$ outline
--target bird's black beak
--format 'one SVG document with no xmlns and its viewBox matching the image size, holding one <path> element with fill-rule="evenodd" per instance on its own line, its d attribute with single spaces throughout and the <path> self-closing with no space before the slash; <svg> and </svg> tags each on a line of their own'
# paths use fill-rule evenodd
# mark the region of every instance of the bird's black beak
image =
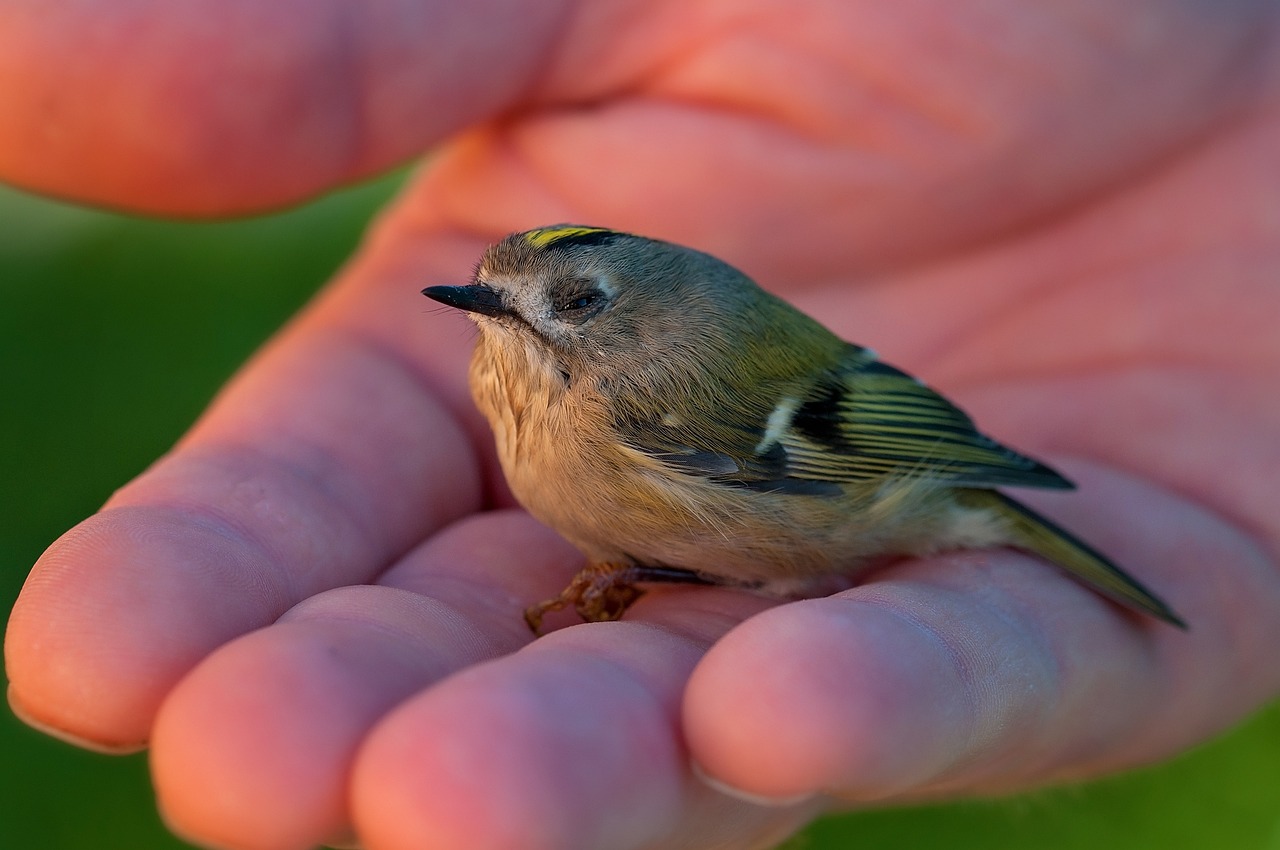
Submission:
<svg viewBox="0 0 1280 850">
<path fill-rule="evenodd" d="M 478 283 L 469 285 L 459 286 L 440 285 L 428 287 L 422 290 L 422 294 L 445 305 L 471 312 L 493 317 L 511 315 L 503 303 L 501 293 L 486 285 Z"/>
</svg>

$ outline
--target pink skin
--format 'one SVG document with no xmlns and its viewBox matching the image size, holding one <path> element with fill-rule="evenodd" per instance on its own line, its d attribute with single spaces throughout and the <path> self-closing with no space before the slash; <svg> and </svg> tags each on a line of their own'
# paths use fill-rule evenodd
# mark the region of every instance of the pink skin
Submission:
<svg viewBox="0 0 1280 850">
<path fill-rule="evenodd" d="M 444 144 L 332 287 L 245 368 L 174 450 L 52 546 L 36 566 L 10 621 L 5 645 L 11 704 L 28 721 L 87 746 L 118 750 L 150 745 L 162 811 L 177 831 L 209 846 L 287 850 L 354 833 L 369 849 L 766 847 L 819 812 L 843 804 L 1019 790 L 1168 757 L 1237 721 L 1280 689 L 1280 527 L 1273 480 L 1280 465 L 1280 287 L 1280 12 L 1274 4 L 1175 0 L 953 3 L 485 3 L 192 2 L 28 0 L 0 12 L 0 178 L 43 192 L 161 214 L 224 215 L 284 205 Z M 465 388 L 466 320 L 422 303 L 421 286 L 462 281 L 483 246 L 508 231 L 568 219 L 685 241 L 726 257 L 833 326 L 956 397 L 990 433 L 1059 464 L 1083 485 L 1078 495 L 1029 498 L 1156 587 L 1192 625 L 1188 634 L 1120 611 L 1046 566 L 1012 553 L 965 553 L 902 564 L 837 597 L 777 606 L 742 593 L 686 587 L 650 594 L 620 623 L 569 627 L 533 644 L 518 618 L 523 605 L 554 593 L 579 566 L 577 554 L 518 511 L 481 511 L 510 503 Z"/>
</svg>

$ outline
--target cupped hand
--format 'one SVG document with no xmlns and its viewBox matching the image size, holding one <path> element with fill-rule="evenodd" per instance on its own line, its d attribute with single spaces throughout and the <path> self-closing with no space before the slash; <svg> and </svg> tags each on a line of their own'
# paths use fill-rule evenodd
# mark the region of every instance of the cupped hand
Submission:
<svg viewBox="0 0 1280 850">
<path fill-rule="evenodd" d="M 368 848 L 766 847 L 817 813 L 841 805 L 1012 790 L 1083 777 L 1168 756 L 1231 724 L 1280 688 L 1280 521 L 1273 512 L 1280 327 L 1279 16 L 1270 4 L 1146 0 L 1136 3 L 699 3 L 157 2 L 9 3 L 0 13 L 0 177 L 51 194 L 163 214 L 224 215 L 288 204 L 442 145 L 335 283 L 244 368 L 179 444 L 40 558 L 11 617 L 5 644 L 12 707 L 30 722 L 90 747 L 151 748 L 159 802 L 173 827 L 203 844 L 287 849 L 355 837 Z M 1192 626 L 1186 634 L 1117 609 L 1040 562 L 1008 552 L 962 553 L 901 564 L 836 597 L 779 605 L 747 594 L 699 588 L 652 592 L 620 622 L 566 627 L 534 643 L 519 617 L 525 604 L 554 594 L 580 565 L 574 551 L 510 505 L 464 383 L 470 328 L 421 302 L 422 286 L 462 281 L 484 245 L 508 231 L 570 219 L 682 241 L 727 258 L 833 327 L 954 396 L 994 436 L 1049 459 L 1081 483 L 1079 493 L 1032 500 L 1155 588 Z"/>
</svg>

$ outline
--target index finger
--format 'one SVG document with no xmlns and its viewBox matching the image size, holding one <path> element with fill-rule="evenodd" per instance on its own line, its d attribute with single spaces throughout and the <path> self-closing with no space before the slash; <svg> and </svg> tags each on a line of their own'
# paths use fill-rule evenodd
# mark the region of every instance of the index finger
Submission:
<svg viewBox="0 0 1280 850">
<path fill-rule="evenodd" d="M 232 638 L 271 622 L 298 601 L 330 587 L 368 582 L 390 562 L 432 531 L 481 505 L 484 471 L 468 431 L 482 429 L 465 398 L 465 362 L 471 346 L 464 319 L 419 310 L 416 280 L 448 279 L 461 273 L 479 248 L 465 237 L 437 237 L 372 252 L 350 269 L 340 284 L 251 362 L 177 448 L 120 491 L 97 513 L 55 542 L 36 564 L 10 619 L 5 641 L 11 703 L 26 719 L 57 734 L 108 748 L 133 748 L 146 742 L 157 707 L 180 677 L 213 649 Z"/>
</svg>

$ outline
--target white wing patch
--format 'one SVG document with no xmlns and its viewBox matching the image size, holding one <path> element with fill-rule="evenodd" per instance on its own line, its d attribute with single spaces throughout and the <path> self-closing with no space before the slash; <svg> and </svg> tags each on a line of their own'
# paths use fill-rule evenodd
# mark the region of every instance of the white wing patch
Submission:
<svg viewBox="0 0 1280 850">
<path fill-rule="evenodd" d="M 766 428 L 763 437 L 755 447 L 755 454 L 762 455 L 778 443 L 782 436 L 790 427 L 794 416 L 800 405 L 799 399 L 784 396 L 778 404 L 771 412 L 766 422 Z"/>
</svg>

